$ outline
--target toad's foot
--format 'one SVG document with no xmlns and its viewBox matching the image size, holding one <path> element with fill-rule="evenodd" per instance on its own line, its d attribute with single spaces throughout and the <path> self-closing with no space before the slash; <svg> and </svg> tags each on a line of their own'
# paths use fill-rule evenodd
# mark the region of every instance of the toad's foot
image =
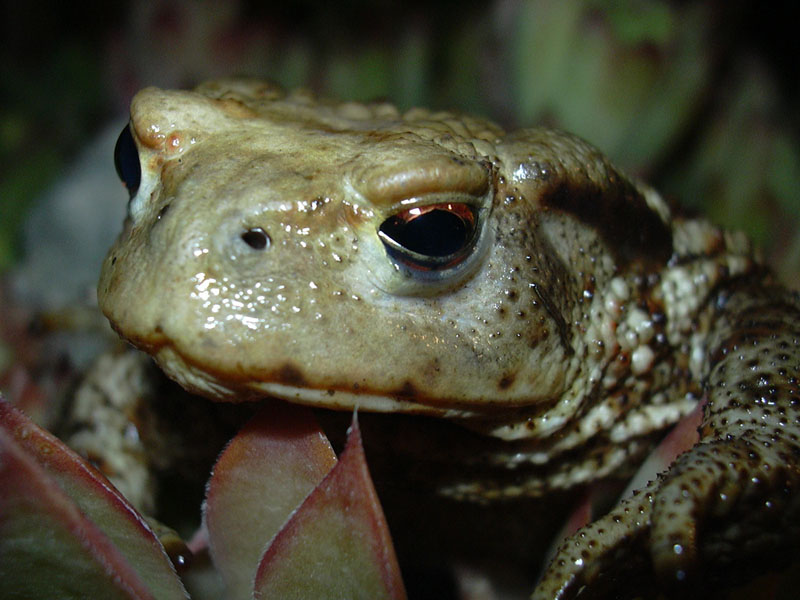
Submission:
<svg viewBox="0 0 800 600">
<path fill-rule="evenodd" d="M 785 293 L 749 292 L 743 289 L 721 293 L 714 303 L 720 325 L 710 348 L 707 384 L 708 396 L 699 444 L 680 456 L 663 475 L 601 519 L 578 532 L 563 544 L 534 593 L 534 599 L 609 597 L 625 597 L 626 592 L 642 597 L 657 584 L 680 592 L 680 597 L 736 584 L 762 572 L 780 568 L 796 557 L 800 533 L 800 468 L 800 420 L 793 414 L 800 399 L 800 338 L 797 295 Z"/>
<path fill-rule="evenodd" d="M 626 593 L 641 596 L 658 583 L 660 589 L 673 589 L 683 597 L 733 585 L 758 573 L 783 566 L 791 557 L 792 546 L 800 537 L 800 502 L 791 495 L 800 484 L 800 474 L 792 467 L 787 453 L 796 451 L 770 440 L 742 439 L 702 443 L 680 457 L 667 473 L 624 501 L 609 514 L 578 532 L 562 545 L 532 597 L 536 600 L 552 599 L 626 597 Z"/>
</svg>

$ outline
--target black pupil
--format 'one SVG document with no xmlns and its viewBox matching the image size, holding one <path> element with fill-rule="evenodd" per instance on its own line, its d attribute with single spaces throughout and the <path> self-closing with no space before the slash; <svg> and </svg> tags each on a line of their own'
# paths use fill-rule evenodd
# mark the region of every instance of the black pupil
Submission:
<svg viewBox="0 0 800 600">
<path fill-rule="evenodd" d="M 433 209 L 411 218 L 405 218 L 399 215 L 389 218 L 381 225 L 380 230 L 386 235 L 403 247 L 417 254 L 434 257 L 445 257 L 455 253 L 464 248 L 471 236 L 471 229 L 461 216 L 445 209 Z"/>
<path fill-rule="evenodd" d="M 119 177 L 125 185 L 128 190 L 131 197 L 135 195 L 140 184 L 141 178 L 141 170 L 137 148 L 128 124 L 122 131 L 117 140 L 114 151 L 114 161 L 117 173 Z"/>
</svg>

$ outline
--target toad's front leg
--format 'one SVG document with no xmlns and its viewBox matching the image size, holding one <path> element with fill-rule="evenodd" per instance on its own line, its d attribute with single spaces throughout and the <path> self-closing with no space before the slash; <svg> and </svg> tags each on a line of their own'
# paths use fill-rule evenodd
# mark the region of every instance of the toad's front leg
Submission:
<svg viewBox="0 0 800 600">
<path fill-rule="evenodd" d="M 625 597 L 626 593 L 646 597 L 655 593 L 654 582 L 663 588 L 680 590 L 682 595 L 724 588 L 786 564 L 797 556 L 800 539 L 800 321 L 800 296 L 775 287 L 751 287 L 744 284 L 717 294 L 708 374 L 706 379 L 707 397 L 699 443 L 681 456 L 663 475 L 600 519 L 565 541 L 534 592 L 533 599 Z"/>
</svg>

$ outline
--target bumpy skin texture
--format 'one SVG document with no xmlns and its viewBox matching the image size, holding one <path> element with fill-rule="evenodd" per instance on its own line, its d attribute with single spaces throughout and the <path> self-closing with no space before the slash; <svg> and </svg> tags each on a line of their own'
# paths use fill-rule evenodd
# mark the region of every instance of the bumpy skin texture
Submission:
<svg viewBox="0 0 800 600">
<path fill-rule="evenodd" d="M 664 593 L 647 585 L 654 578 L 678 597 L 708 597 L 711 593 L 788 564 L 796 557 L 800 525 L 798 418 L 798 363 L 800 359 L 800 328 L 797 295 L 773 286 L 762 286 L 760 279 L 744 279 L 719 288 L 711 297 L 713 325 L 709 337 L 707 395 L 700 443 L 679 457 L 667 472 L 563 544 L 533 596 L 535 600 L 555 598 L 602 598 L 621 593 Z"/>
<path fill-rule="evenodd" d="M 332 408 L 419 414 L 448 419 L 484 436 L 485 444 L 466 444 L 456 478 L 441 482 L 441 493 L 476 500 L 541 494 L 606 477 L 637 458 L 659 432 L 681 419 L 707 395 L 700 442 L 643 491 L 564 544 L 534 595 L 538 598 L 634 593 L 654 577 L 668 585 L 697 586 L 696 572 L 720 576 L 727 564 L 748 565 L 756 574 L 789 554 L 798 541 L 798 366 L 800 362 L 800 300 L 774 286 L 742 237 L 720 231 L 703 220 L 676 218 L 656 192 L 623 176 L 596 149 L 567 134 L 537 128 L 509 134 L 481 119 L 415 109 L 401 115 L 392 105 L 321 102 L 300 91 L 290 94 L 261 82 L 222 81 L 205 84 L 192 93 L 146 89 L 132 101 L 131 126 L 142 166 L 142 178 L 123 231 L 104 264 L 99 289 L 100 305 L 120 334 L 153 355 L 165 371 L 191 391 L 232 401 L 267 395 Z M 466 232 L 448 252 L 421 250 L 413 234 L 394 247 L 378 234 L 397 214 L 409 222 L 433 206 L 457 216 Z"/>
</svg>

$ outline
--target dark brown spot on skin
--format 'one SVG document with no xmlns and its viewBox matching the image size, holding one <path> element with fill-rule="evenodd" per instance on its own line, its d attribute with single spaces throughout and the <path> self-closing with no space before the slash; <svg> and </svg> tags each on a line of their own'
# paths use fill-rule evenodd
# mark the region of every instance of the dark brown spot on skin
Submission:
<svg viewBox="0 0 800 600">
<path fill-rule="evenodd" d="M 499 389 L 504 390 L 508 389 L 513 384 L 515 380 L 515 376 L 512 374 L 508 374 L 501 378 L 498 384 Z"/>
<path fill-rule="evenodd" d="M 276 373 L 276 380 L 287 385 L 298 386 L 303 386 L 307 385 L 306 379 L 301 371 L 295 366 L 290 363 L 285 363 Z"/>
<path fill-rule="evenodd" d="M 405 399 L 411 398 L 417 395 L 418 393 L 414 385 L 410 381 L 406 381 L 395 393 L 396 395 Z"/>
<path fill-rule="evenodd" d="M 624 178 L 618 176 L 603 187 L 588 182 L 572 181 L 562 181 L 541 196 L 541 202 L 545 206 L 568 213 L 594 228 L 614 254 L 619 265 L 626 265 L 642 257 L 652 263 L 665 264 L 672 254 L 672 236 L 669 227 L 650 209 L 634 186 Z"/>
</svg>

